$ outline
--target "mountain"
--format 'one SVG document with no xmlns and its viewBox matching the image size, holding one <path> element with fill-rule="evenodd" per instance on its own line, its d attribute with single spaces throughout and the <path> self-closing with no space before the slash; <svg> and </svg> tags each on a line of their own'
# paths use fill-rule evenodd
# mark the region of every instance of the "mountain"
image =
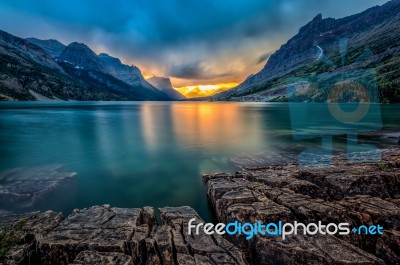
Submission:
<svg viewBox="0 0 400 265">
<path fill-rule="evenodd" d="M 98 55 L 87 46 L 85 44 L 74 42 L 67 46 L 58 59 L 59 64 L 72 76 L 84 82 L 96 87 L 101 87 L 105 89 L 110 89 L 113 93 L 124 94 L 125 96 L 140 100 L 169 100 L 170 98 L 164 93 L 158 90 L 145 81 L 140 71 L 137 67 L 125 65 L 121 63 L 119 59 L 103 54 Z"/>
<path fill-rule="evenodd" d="M 62 71 L 61 67 L 41 48 L 23 39 L 19 38 L 0 30 L 0 52 L 2 55 L 9 56 L 16 58 L 20 56 L 25 57 L 34 63 L 40 64 L 51 69 L 55 70 Z"/>
<path fill-rule="evenodd" d="M 58 61 L 66 63 L 69 63 L 74 65 L 76 69 L 80 69 L 93 70 L 102 72 L 106 72 L 98 55 L 83 43 L 74 42 L 69 44 L 59 56 Z"/>
<path fill-rule="evenodd" d="M 181 100 L 186 99 L 186 97 L 173 88 L 171 82 L 169 78 L 154 76 L 146 80 L 149 82 L 149 83 L 161 91 L 162 91 L 166 94 L 171 98 L 175 100 Z"/>
<path fill-rule="evenodd" d="M 301 28 L 298 33 L 272 55 L 261 71 L 248 77 L 243 83 L 233 89 L 220 93 L 213 97 L 222 100 L 267 101 L 286 100 L 286 82 L 295 77 L 316 75 L 323 80 L 332 79 L 334 75 L 372 68 L 376 70 L 379 94 L 381 102 L 400 102 L 400 93 L 399 89 L 400 79 L 400 0 L 393 0 L 381 6 L 372 7 L 361 13 L 339 19 L 329 18 L 323 19 L 321 14 L 317 15 L 314 19 Z M 344 56 L 341 56 L 339 44 L 341 38 L 347 38 L 347 45 L 341 45 L 345 51 Z M 365 53 L 366 49 L 371 50 L 370 54 Z M 321 89 L 321 94 L 326 93 Z"/>
<path fill-rule="evenodd" d="M 65 45 L 60 42 L 56 40 L 51 39 L 49 40 L 42 40 L 35 38 L 27 38 L 26 40 L 37 46 L 41 47 L 47 53 L 52 57 L 55 58 L 59 57 L 66 47 Z"/>
<path fill-rule="evenodd" d="M 141 86 L 158 94 L 159 90 L 146 81 L 138 67 L 133 65 L 129 66 L 121 63 L 120 59 L 116 58 L 104 53 L 100 53 L 99 57 L 103 67 L 107 73 L 120 80 L 132 86 Z"/>
<path fill-rule="evenodd" d="M 61 98 L 62 99 L 78 99 L 87 100 L 91 99 L 95 100 L 106 99 L 120 99 L 120 97 L 112 96 L 106 93 L 98 92 L 91 88 L 83 85 L 78 84 L 70 77 L 65 72 L 54 60 L 51 56 L 46 53 L 43 49 L 33 44 L 28 41 L 14 36 L 3 31 L 0 31 L 0 99 L 5 100 L 35 100 L 35 95 L 39 94 L 51 99 Z"/>
<path fill-rule="evenodd" d="M 107 65 L 86 45 L 79 43 L 72 43 L 66 47 L 58 57 L 54 58 L 42 48 L 27 40 L 12 35 L 0 30 L 0 100 L 24 100 L 47 99 L 78 100 L 171 100 L 166 94 L 153 87 L 144 80 L 144 84 L 139 83 L 131 85 L 115 77 L 107 72 Z M 50 43 L 44 40 L 41 44 Z M 45 49 L 50 49 L 48 44 Z"/>
</svg>

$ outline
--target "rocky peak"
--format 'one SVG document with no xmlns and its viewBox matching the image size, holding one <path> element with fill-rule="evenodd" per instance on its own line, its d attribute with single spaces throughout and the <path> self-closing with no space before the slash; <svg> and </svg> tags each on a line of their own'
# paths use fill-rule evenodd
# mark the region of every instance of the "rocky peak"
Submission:
<svg viewBox="0 0 400 265">
<path fill-rule="evenodd" d="M 148 82 L 157 88 L 172 88 L 172 85 L 170 79 L 171 78 L 161 77 L 154 76 L 146 80 L 148 81 Z"/>
<path fill-rule="evenodd" d="M 180 100 L 185 99 L 185 96 L 184 96 L 173 88 L 172 85 L 170 78 L 164 77 L 160 77 L 154 76 L 146 80 L 149 82 L 149 83 L 159 90 L 165 93 L 172 99 L 176 100 Z"/>
<path fill-rule="evenodd" d="M 36 62 L 50 68 L 58 71 L 63 72 L 62 68 L 58 66 L 51 56 L 42 48 L 26 40 L 12 35 L 4 31 L 0 31 L 0 46 L 3 46 L 4 50 L 2 52 L 6 53 L 6 54 L 18 57 L 22 56 L 27 57 Z"/>
<path fill-rule="evenodd" d="M 51 57 L 55 58 L 59 57 L 66 47 L 65 45 L 58 41 L 53 39 L 45 40 L 43 40 L 35 38 L 27 38 L 26 40 L 33 44 L 34 44 L 40 47 L 46 51 Z"/>
<path fill-rule="evenodd" d="M 121 62 L 119 58 L 113 57 L 109 55 L 106 53 L 101 53 L 98 55 L 103 62 L 105 61 L 109 63 L 117 64 L 121 64 Z"/>
<path fill-rule="evenodd" d="M 138 83 L 145 82 L 144 77 L 143 77 L 139 68 L 133 65 L 130 66 L 122 63 L 118 58 L 109 55 L 105 53 L 102 53 L 98 56 L 106 72 L 110 74 L 116 78 L 123 81 L 128 84 L 133 85 L 137 85 Z M 148 83 L 147 85 L 151 86 Z"/>
<path fill-rule="evenodd" d="M 104 71 L 104 68 L 99 58 L 89 47 L 82 43 L 74 42 L 67 46 L 59 58 L 59 61 L 63 61 L 67 63 L 73 64 L 74 66 L 86 69 L 101 71 Z"/>
</svg>

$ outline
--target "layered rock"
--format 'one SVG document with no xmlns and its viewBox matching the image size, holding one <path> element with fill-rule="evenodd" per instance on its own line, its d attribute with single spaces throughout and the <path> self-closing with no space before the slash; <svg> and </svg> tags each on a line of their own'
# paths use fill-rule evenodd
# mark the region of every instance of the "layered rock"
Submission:
<svg viewBox="0 0 400 265">
<path fill-rule="evenodd" d="M 22 216 L 2 216 L 2 227 L 12 223 L 17 234 L 21 236 L 17 245 L 12 247 L 7 256 L 6 264 L 166 264 L 246 264 L 242 254 L 238 249 L 221 236 L 207 235 L 203 233 L 196 235 L 188 235 L 187 223 L 191 218 L 196 218 L 196 222 L 203 222 L 195 211 L 189 207 L 182 207 L 174 208 L 168 207 L 160 209 L 161 217 L 161 224 L 157 225 L 154 209 L 150 207 L 138 209 L 114 208 L 107 205 L 80 210 L 76 210 L 69 216 L 62 220 L 60 215 L 51 212 L 34 214 Z M 17 229 L 15 224 L 24 219 L 28 220 L 19 225 L 23 228 Z"/>
<path fill-rule="evenodd" d="M 50 211 L 42 213 L 38 212 L 28 214 L 24 214 L 2 215 L 0 218 L 0 231 L 4 234 L 7 230 L 9 242 L 8 241 L 9 246 L 4 246 L 5 242 L 2 242 L 2 251 L 8 250 L 5 257 L 5 260 L 0 260 L 5 264 L 40 264 L 40 260 L 35 253 L 36 251 L 36 242 L 53 229 L 59 225 L 63 218 L 63 215 Z M 2 241 L 6 239 L 2 237 Z"/>
<path fill-rule="evenodd" d="M 330 168 L 301 168 L 294 164 L 250 168 L 240 171 L 233 175 L 224 173 L 203 176 L 210 201 L 213 206 L 219 221 L 226 223 L 237 220 L 243 223 L 260 221 L 264 223 L 281 221 L 290 222 L 316 223 L 321 220 L 322 224 L 348 222 L 351 228 L 363 225 L 381 225 L 384 229 L 384 235 L 359 235 L 354 233 L 344 236 L 312 236 L 296 235 L 284 240 L 277 236 L 256 236 L 248 241 L 243 236 L 227 237 L 231 241 L 249 254 L 254 264 L 282 264 L 384 264 L 398 264 L 400 260 L 399 244 L 400 218 L 399 200 L 400 196 L 400 152 L 396 149 L 383 151 L 383 161 L 378 164 L 348 164 L 340 159 L 335 159 L 336 165 Z"/>
</svg>

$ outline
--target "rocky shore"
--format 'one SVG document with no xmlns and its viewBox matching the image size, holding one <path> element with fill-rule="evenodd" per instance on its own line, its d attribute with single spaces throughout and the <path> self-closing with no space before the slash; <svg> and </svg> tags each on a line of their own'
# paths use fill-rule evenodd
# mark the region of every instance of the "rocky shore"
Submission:
<svg viewBox="0 0 400 265">
<path fill-rule="evenodd" d="M 284 240 L 277 236 L 255 236 L 248 241 L 243 236 L 227 236 L 199 234 L 188 234 L 187 223 L 193 218 L 202 223 L 201 217 L 190 207 L 167 207 L 158 209 L 160 217 L 156 218 L 157 210 L 147 207 L 135 209 L 115 208 L 105 205 L 75 211 L 65 218 L 60 214 L 51 211 L 17 215 L 2 215 L 0 219 L 2 250 L 6 252 L 3 264 L 209 264 L 400 264 L 400 149 L 385 149 L 381 163 L 375 164 L 348 164 L 343 157 L 336 157 L 334 166 L 330 168 L 301 168 L 294 164 L 247 168 L 233 174 L 222 173 L 203 176 L 210 202 L 219 222 L 227 223 L 232 221 L 249 222 L 289 222 L 300 221 L 306 223 L 314 222 L 333 223 L 347 222 L 354 226 L 380 224 L 384 229 L 384 235 L 359 235 L 355 233 L 344 236 L 317 235 L 311 236 L 300 235 L 290 236 Z"/>
<path fill-rule="evenodd" d="M 186 229 L 188 221 L 192 218 L 201 219 L 191 207 L 160 208 L 161 223 L 157 224 L 154 208 L 148 207 L 137 209 L 115 208 L 106 205 L 80 210 L 76 210 L 65 219 L 61 215 L 51 211 L 24 215 L 11 215 L 1 217 L 1 227 L 12 226 L 13 234 L 19 243 L 9 249 L 3 264 L 145 264 L 246 264 L 242 252 L 236 247 L 221 236 L 208 236 L 204 234 L 189 236 Z"/>
<path fill-rule="evenodd" d="M 299 221 L 305 223 L 322 221 L 323 224 L 349 222 L 351 227 L 357 227 L 361 225 L 383 225 L 384 235 L 360 235 L 352 233 L 348 236 L 337 237 L 328 235 L 320 236 L 292 236 L 282 241 L 280 237 L 257 236 L 248 241 L 242 236 L 228 238 L 245 253 L 252 264 L 400 264 L 400 149 L 385 149 L 381 163 L 376 164 L 348 164 L 343 156 L 335 157 L 335 165 L 330 168 L 301 168 L 294 164 L 249 168 L 234 174 L 222 174 L 204 175 L 203 178 L 207 186 L 209 199 L 215 211 L 219 222 L 228 223 L 237 220 L 243 223 L 248 222 L 253 223 L 259 220 L 265 223 L 278 221 L 289 222 Z"/>
</svg>

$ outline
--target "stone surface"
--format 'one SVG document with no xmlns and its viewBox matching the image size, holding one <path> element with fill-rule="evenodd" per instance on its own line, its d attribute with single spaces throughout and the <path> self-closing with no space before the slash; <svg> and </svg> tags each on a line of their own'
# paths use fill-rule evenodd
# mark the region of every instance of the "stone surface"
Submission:
<svg viewBox="0 0 400 265">
<path fill-rule="evenodd" d="M 256 236 L 247 241 L 243 236 L 227 236 L 228 240 L 248 254 L 253 264 L 384 264 L 398 264 L 400 256 L 399 246 L 400 216 L 399 198 L 400 194 L 400 151 L 396 149 L 387 149 L 383 152 L 383 160 L 378 164 L 348 164 L 342 156 L 334 157 L 335 166 L 328 168 L 302 168 L 293 164 L 247 168 L 234 174 L 222 173 L 203 176 L 209 199 L 220 222 L 226 223 L 237 220 L 243 223 L 247 222 L 254 223 L 260 220 L 264 223 L 281 221 L 288 222 L 299 221 L 308 224 L 320 221 L 324 224 L 346 222 L 350 224 L 350 228 L 362 225 L 382 225 L 385 230 L 384 235 L 359 235 L 352 233 L 345 236 L 312 236 L 296 235 L 282 241 L 281 237 L 266 237 Z"/>
<path fill-rule="evenodd" d="M 63 218 L 62 214 L 60 214 L 50 211 L 48 211 L 43 213 L 37 212 L 25 214 L 16 214 L 1 216 L 0 219 L 0 230 L 7 229 L 12 230 L 12 235 L 16 240 L 16 245 L 11 247 L 6 256 L 5 264 L 34 264 L 39 262 L 39 261 L 35 252 L 36 248 L 36 242 L 45 235 L 59 225 Z"/>
<path fill-rule="evenodd" d="M 85 251 L 81 251 L 77 256 L 72 264 L 75 265 L 100 265 L 98 264 L 107 265 L 132 265 L 134 264 L 131 257 L 128 255 L 116 252 L 109 252 Z"/>
<path fill-rule="evenodd" d="M 5 264 L 164 264 L 246 264 L 243 254 L 240 250 L 221 236 L 213 236 L 202 233 L 195 236 L 188 234 L 187 223 L 191 218 L 195 218 L 197 222 L 203 222 L 196 212 L 191 207 L 180 207 L 176 208 L 168 207 L 159 209 L 161 214 L 161 224 L 157 225 L 154 208 L 148 207 L 137 209 L 113 208 L 108 205 L 103 205 L 75 211 L 64 219 L 58 214 L 51 212 L 1 216 L 0 227 L 23 225 L 15 232 L 20 238 L 20 242 L 9 251 Z"/>
<path fill-rule="evenodd" d="M 76 210 L 56 227 L 54 230 L 38 241 L 40 252 L 42 259 L 42 264 L 66 264 L 72 262 L 80 251 L 89 250 L 93 250 L 101 252 L 112 252 L 129 253 L 129 241 L 134 232 L 134 228 L 139 225 L 140 219 L 141 209 L 132 209 L 112 208 L 108 206 L 95 206 L 90 208 L 82 210 Z"/>
</svg>

